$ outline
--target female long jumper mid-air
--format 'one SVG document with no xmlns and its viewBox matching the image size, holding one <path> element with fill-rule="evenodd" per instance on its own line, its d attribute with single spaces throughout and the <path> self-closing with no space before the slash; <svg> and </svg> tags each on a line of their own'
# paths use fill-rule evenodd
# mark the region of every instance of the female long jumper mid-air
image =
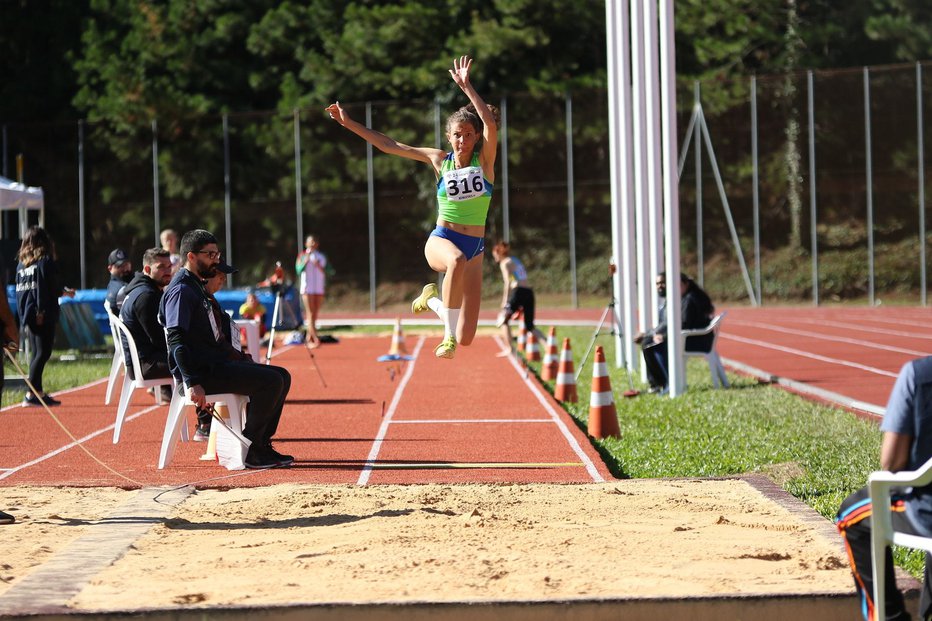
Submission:
<svg viewBox="0 0 932 621">
<path fill-rule="evenodd" d="M 468 79 L 473 59 L 466 56 L 454 60 L 450 76 L 468 97 L 470 104 L 454 112 L 446 122 L 447 137 L 452 147 L 451 153 L 433 148 L 408 146 L 352 120 L 337 101 L 325 109 L 333 119 L 383 152 L 427 163 L 432 166 L 437 177 L 437 196 L 439 211 L 436 227 L 426 242 L 425 255 L 431 268 L 439 273 L 445 273 L 441 298 L 434 283 L 426 285 L 420 296 L 413 301 L 412 309 L 416 314 L 431 309 L 439 315 L 444 324 L 445 331 L 443 340 L 435 349 L 436 357 L 453 359 L 458 342 L 469 346 L 475 335 L 480 305 L 485 224 L 492 193 L 497 145 L 497 111 L 482 100 Z"/>
</svg>

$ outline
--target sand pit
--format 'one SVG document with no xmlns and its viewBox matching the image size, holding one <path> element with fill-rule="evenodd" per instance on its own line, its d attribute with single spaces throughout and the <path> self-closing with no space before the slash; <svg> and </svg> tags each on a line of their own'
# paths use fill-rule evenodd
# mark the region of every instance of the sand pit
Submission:
<svg viewBox="0 0 932 621">
<path fill-rule="evenodd" d="M 262 488 L 195 491 L 126 547 L 124 556 L 108 567 L 92 572 L 76 596 L 63 603 L 73 610 L 130 610 L 140 608 L 280 605 L 307 602 L 519 600 L 736 594 L 851 593 L 851 581 L 841 547 L 825 519 L 801 516 L 742 480 L 628 480 L 586 485 L 460 485 L 380 486 L 284 485 Z M 7 488 L 2 496 L 21 522 L 0 528 L 0 612 L 14 595 L 17 583 L 57 552 L 67 556 L 76 538 L 93 529 L 117 529 L 104 516 L 137 492 L 106 489 Z"/>
</svg>

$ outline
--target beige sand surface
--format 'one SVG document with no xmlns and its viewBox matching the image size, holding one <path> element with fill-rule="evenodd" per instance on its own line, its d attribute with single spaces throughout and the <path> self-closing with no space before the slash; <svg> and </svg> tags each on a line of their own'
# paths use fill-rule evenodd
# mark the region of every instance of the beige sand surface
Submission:
<svg viewBox="0 0 932 621">
<path fill-rule="evenodd" d="M 262 488 L 196 491 L 174 510 L 171 517 L 134 542 L 123 558 L 95 576 L 70 605 L 78 609 L 132 609 L 140 607 L 284 604 L 294 602 L 512 600 L 589 597 L 668 596 L 825 592 L 851 593 L 851 581 L 838 539 L 826 535 L 826 523 L 802 519 L 742 480 L 628 480 L 586 485 L 495 485 L 355 486 L 285 485 Z M 8 488 L 0 496 L 14 509 L 21 522 L 0 529 L 0 605 L 3 591 L 80 535 L 85 523 L 96 520 L 132 493 L 110 489 Z"/>
</svg>

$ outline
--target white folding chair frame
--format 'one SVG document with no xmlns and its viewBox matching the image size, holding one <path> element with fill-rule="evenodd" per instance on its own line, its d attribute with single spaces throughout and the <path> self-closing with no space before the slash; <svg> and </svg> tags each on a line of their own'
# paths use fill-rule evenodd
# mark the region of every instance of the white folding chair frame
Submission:
<svg viewBox="0 0 932 621">
<path fill-rule="evenodd" d="M 683 354 L 688 357 L 703 357 L 708 364 L 710 371 L 713 388 L 726 387 L 730 386 L 724 367 L 716 350 L 718 331 L 720 325 L 727 312 L 723 312 L 713 318 L 707 327 L 699 329 L 683 330 L 681 333 L 683 337 L 684 349 Z M 694 336 L 700 336 L 712 333 L 714 336 L 710 352 L 692 351 L 685 350 L 685 341 L 687 337 Z"/>
<path fill-rule="evenodd" d="M 878 621 L 883 618 L 885 607 L 885 594 L 884 549 L 893 544 L 922 550 L 932 553 L 932 538 L 928 538 L 896 531 L 893 528 L 890 507 L 891 492 L 894 488 L 913 487 L 921 487 L 932 483 L 932 458 L 917 470 L 896 472 L 882 471 L 873 472 L 868 479 L 868 486 L 872 508 L 871 520 L 872 568 L 874 591 L 873 595 L 875 610 L 875 617 Z"/>
<path fill-rule="evenodd" d="M 183 420 L 183 413 L 186 406 L 193 406 L 194 404 L 186 395 L 183 387 L 174 390 L 163 434 L 158 465 L 158 469 L 163 469 L 171 462 L 178 439 L 184 429 Z M 246 418 L 246 407 L 249 402 L 249 396 L 229 393 L 206 394 L 206 402 L 226 405 L 230 415 L 230 429 L 237 435 L 239 440 L 248 442 L 241 434 Z M 221 431 L 230 433 L 226 428 Z"/>
<path fill-rule="evenodd" d="M 124 379 L 114 427 L 113 444 L 118 443 L 132 393 L 138 388 L 160 387 L 164 385 L 172 385 L 172 378 L 143 379 L 138 352 L 133 336 L 123 322 L 117 317 L 113 317 L 113 321 L 118 331 L 117 339 L 121 333 L 125 338 L 134 370 L 135 379 L 130 378 L 128 370 L 124 369 Z"/>
<path fill-rule="evenodd" d="M 109 405 L 111 401 L 114 387 L 116 383 L 116 379 L 122 369 L 125 374 L 125 359 L 120 337 L 120 333 L 113 320 L 118 319 L 112 312 L 108 304 L 105 301 L 104 306 L 107 315 L 113 340 L 114 350 L 114 354 L 111 366 L 106 392 L 105 401 L 105 405 Z"/>
</svg>

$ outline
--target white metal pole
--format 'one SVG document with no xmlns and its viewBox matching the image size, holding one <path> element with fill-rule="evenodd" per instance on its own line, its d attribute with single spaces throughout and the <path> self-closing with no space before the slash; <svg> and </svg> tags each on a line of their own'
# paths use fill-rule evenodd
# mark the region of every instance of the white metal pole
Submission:
<svg viewBox="0 0 932 621">
<path fill-rule="evenodd" d="M 620 272 L 624 270 L 624 261 L 621 245 L 620 222 L 621 204 L 621 187 L 619 162 L 621 149 L 619 128 L 621 121 L 619 95 L 619 84 L 620 80 L 618 63 L 620 42 L 615 13 L 620 10 L 616 0 L 606 0 L 607 67 L 608 73 L 608 106 L 610 165 L 609 169 L 611 194 L 610 201 L 612 255 L 618 269 L 611 279 L 612 283 L 612 304 L 617 304 L 617 296 L 621 283 Z M 621 351 L 616 340 L 616 366 L 620 361 Z"/>
<path fill-rule="evenodd" d="M 662 191 L 663 187 L 661 128 L 660 75 L 658 67 L 658 21 L 657 4 L 655 0 L 650 0 L 644 3 L 645 10 L 643 14 L 644 32 L 643 42 L 645 74 L 645 92 L 646 162 L 647 170 L 646 205 L 649 230 L 649 253 L 650 269 L 647 282 L 653 283 L 659 272 L 664 270 L 664 257 L 663 240 L 664 236 Z M 650 312 L 651 325 L 655 325 L 659 322 L 658 306 L 652 305 Z M 668 272 L 667 283 L 672 282 Z M 677 291 L 674 286 L 667 291 Z M 671 305 L 667 304 L 669 321 L 669 309 Z"/>
<path fill-rule="evenodd" d="M 622 263 L 620 273 L 616 273 L 614 285 L 620 312 L 617 316 L 622 324 L 616 332 L 616 362 L 620 367 L 622 363 L 630 370 L 636 369 L 640 349 L 633 341 L 637 311 L 636 294 L 636 250 L 633 164 L 632 121 L 631 54 L 631 24 L 628 0 L 622 0 L 616 15 L 617 30 L 620 34 L 620 46 L 617 51 L 621 82 L 619 114 L 619 129 L 621 133 L 619 143 L 619 180 L 622 190 L 620 198 L 621 211 L 619 215 Z M 625 353 L 620 361 L 617 356 L 619 352 Z"/>
<path fill-rule="evenodd" d="M 675 397 L 685 392 L 685 359 L 682 355 L 681 312 L 678 296 L 680 270 L 679 241 L 679 205 L 678 201 L 676 91 L 674 14 L 673 0 L 661 0 L 659 13 L 660 23 L 660 60 L 664 183 L 663 188 L 665 251 L 667 270 L 668 293 L 673 299 L 666 305 L 669 397 Z"/>
<path fill-rule="evenodd" d="M 633 179 L 635 231 L 634 236 L 636 241 L 634 271 L 637 289 L 637 331 L 644 332 L 652 327 L 651 320 L 654 314 L 655 295 L 654 282 L 650 270 L 650 232 L 647 211 L 647 164 L 646 143 L 648 134 L 645 130 L 645 78 L 643 1 L 630 2 L 632 89 L 632 145 Z M 629 360 L 641 368 L 641 381 L 647 382 L 646 367 L 640 363 L 640 356 L 632 356 Z"/>
</svg>

